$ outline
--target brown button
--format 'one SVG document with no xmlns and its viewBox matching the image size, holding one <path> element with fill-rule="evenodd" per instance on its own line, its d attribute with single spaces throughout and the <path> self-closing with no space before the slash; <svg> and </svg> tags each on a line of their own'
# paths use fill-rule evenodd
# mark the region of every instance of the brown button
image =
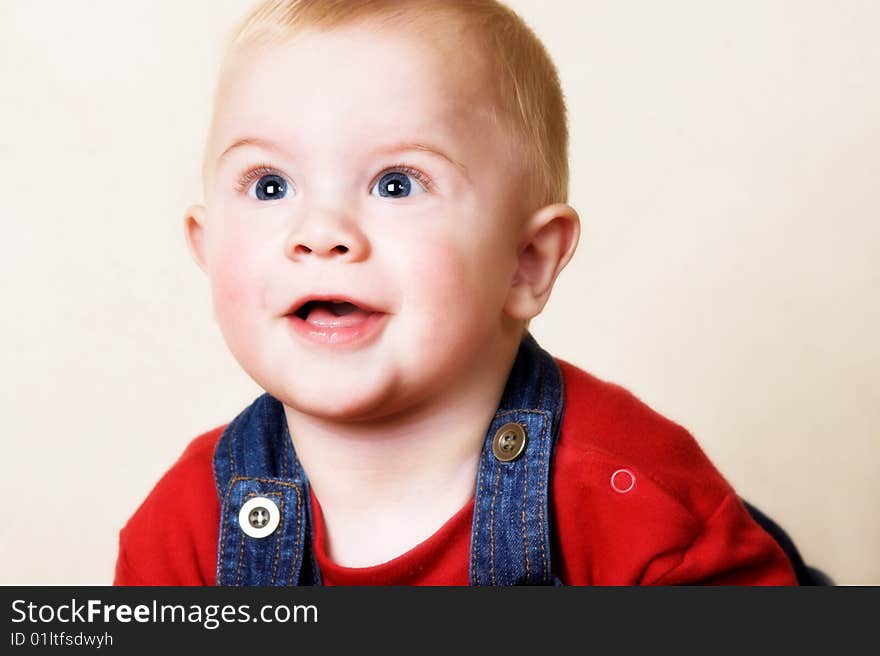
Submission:
<svg viewBox="0 0 880 656">
<path fill-rule="evenodd" d="M 494 436 L 492 446 L 494 456 L 500 461 L 504 462 L 508 462 L 513 460 L 520 456 L 524 450 L 526 441 L 526 434 L 523 426 L 518 423 L 507 423 L 500 427 Z"/>
</svg>

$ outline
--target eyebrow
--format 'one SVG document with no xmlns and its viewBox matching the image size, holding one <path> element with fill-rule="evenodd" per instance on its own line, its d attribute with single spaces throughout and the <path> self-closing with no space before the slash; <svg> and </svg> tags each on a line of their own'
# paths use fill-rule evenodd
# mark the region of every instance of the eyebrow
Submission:
<svg viewBox="0 0 880 656">
<path fill-rule="evenodd" d="M 431 145 L 418 142 L 404 142 L 380 149 L 384 152 L 397 152 L 411 150 L 426 152 L 436 155 L 445 160 L 457 168 L 469 179 L 469 173 L 467 167 L 459 161 L 448 155 L 440 149 Z M 236 140 L 217 158 L 217 166 L 235 150 L 247 146 L 256 146 L 268 150 L 280 153 L 285 151 L 270 140 L 258 137 L 244 137 Z"/>
</svg>

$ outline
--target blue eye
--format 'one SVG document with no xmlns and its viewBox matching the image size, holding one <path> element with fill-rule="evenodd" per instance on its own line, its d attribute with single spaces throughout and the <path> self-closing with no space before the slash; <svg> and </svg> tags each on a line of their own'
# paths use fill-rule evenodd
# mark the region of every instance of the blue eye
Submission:
<svg viewBox="0 0 880 656">
<path fill-rule="evenodd" d="M 391 170 L 384 173 L 371 189 L 371 194 L 386 198 L 405 198 L 423 193 L 431 188 L 432 184 L 427 177 L 418 170 L 403 166 L 398 166 Z M 262 165 L 247 172 L 238 183 L 236 187 L 239 192 L 246 193 L 250 197 L 260 201 L 270 201 L 284 199 L 293 192 L 293 188 L 285 178 L 267 165 Z"/>
<path fill-rule="evenodd" d="M 259 178 L 254 186 L 256 197 L 259 200 L 277 200 L 285 197 L 287 192 L 287 183 L 281 176 L 274 174 L 268 174 Z"/>
<path fill-rule="evenodd" d="M 262 164 L 245 172 L 238 181 L 235 187 L 238 192 L 245 193 L 248 197 L 263 201 L 270 200 L 277 200 L 286 197 L 289 185 L 285 178 L 272 167 L 267 164 Z M 255 193 L 250 193 L 253 188 Z"/>
<path fill-rule="evenodd" d="M 382 175 L 371 191 L 371 194 L 387 198 L 403 198 L 422 193 L 425 191 L 425 187 L 419 179 L 417 172 L 391 171 Z"/>
</svg>

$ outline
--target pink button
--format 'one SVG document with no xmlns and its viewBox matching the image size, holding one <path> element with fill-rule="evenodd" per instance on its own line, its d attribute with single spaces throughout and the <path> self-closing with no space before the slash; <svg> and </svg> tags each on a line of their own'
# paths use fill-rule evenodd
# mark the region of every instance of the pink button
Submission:
<svg viewBox="0 0 880 656">
<path fill-rule="evenodd" d="M 614 491 L 620 493 L 627 493 L 632 490 L 635 484 L 635 477 L 633 473 L 627 469 L 619 469 L 612 474 L 611 479 L 611 486 Z"/>
</svg>

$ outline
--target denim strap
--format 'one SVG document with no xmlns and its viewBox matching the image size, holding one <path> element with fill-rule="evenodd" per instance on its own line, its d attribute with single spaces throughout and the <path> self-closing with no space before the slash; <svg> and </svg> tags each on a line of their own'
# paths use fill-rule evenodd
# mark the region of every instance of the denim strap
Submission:
<svg viewBox="0 0 880 656">
<path fill-rule="evenodd" d="M 319 579 L 311 548 L 311 509 L 308 481 L 293 449 L 282 404 L 265 393 L 233 420 L 225 430 L 214 452 L 214 474 L 222 509 L 218 547 L 217 586 L 275 586 L 316 584 Z M 255 497 L 264 497 L 273 501 L 280 511 L 280 523 L 270 536 L 255 539 L 244 534 L 239 523 L 239 511 L 244 503 Z"/>
<path fill-rule="evenodd" d="M 482 452 L 478 474 L 471 545 L 470 585 L 547 585 L 559 583 L 552 572 L 548 509 L 548 488 L 551 457 L 557 439 L 564 398 L 563 379 L 556 361 L 528 334 L 523 340 L 509 377 L 497 412 L 489 428 Z M 493 453 L 493 443 L 496 433 L 507 423 L 517 423 L 524 429 L 526 437 L 525 449 L 519 457 L 509 462 L 500 461 Z"/>
<path fill-rule="evenodd" d="M 498 409 L 490 424 L 480 462 L 475 501 L 470 563 L 471 585 L 553 584 L 550 556 L 548 501 L 549 466 L 562 412 L 562 377 L 556 362 L 527 334 L 522 341 Z M 313 554 L 312 518 L 308 480 L 293 450 L 282 403 L 265 393 L 234 419 L 222 434 L 214 453 L 214 475 L 221 506 L 216 585 L 241 586 L 321 585 L 321 578 Z M 239 524 L 239 511 L 253 497 L 264 497 L 274 502 L 280 513 L 280 524 L 266 537 L 247 536 Z M 507 422 L 520 423 L 526 434 L 525 450 L 516 460 L 501 462 L 493 455 L 492 444 L 495 433 Z"/>
</svg>

